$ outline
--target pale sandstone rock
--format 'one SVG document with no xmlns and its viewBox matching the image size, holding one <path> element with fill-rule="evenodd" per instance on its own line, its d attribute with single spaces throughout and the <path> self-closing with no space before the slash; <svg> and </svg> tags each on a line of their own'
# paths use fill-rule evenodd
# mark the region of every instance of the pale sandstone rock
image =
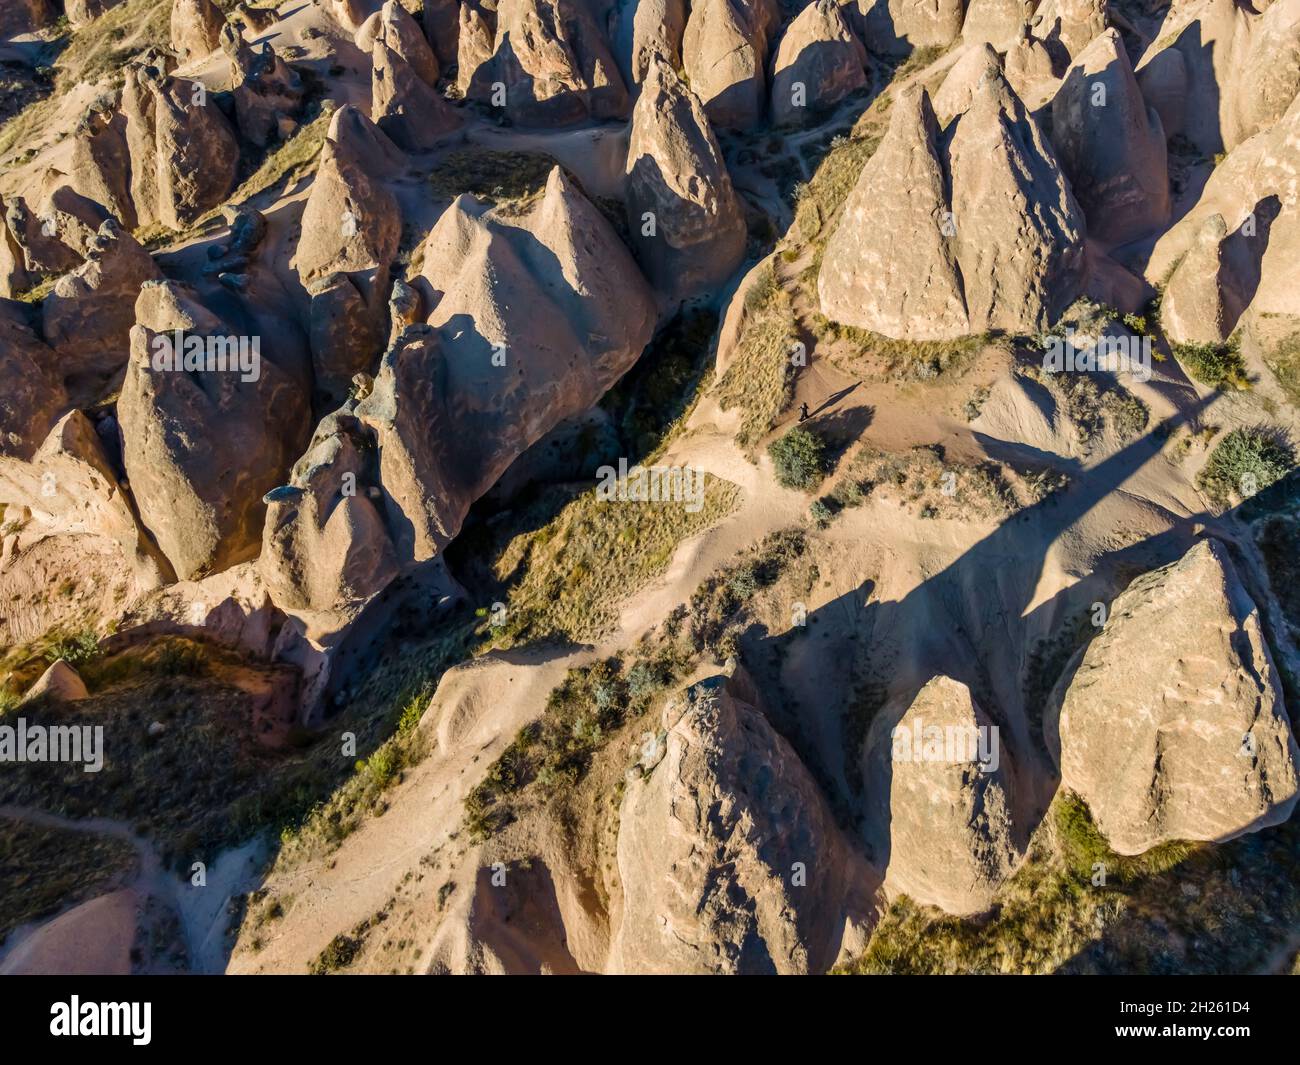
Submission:
<svg viewBox="0 0 1300 1065">
<path fill-rule="evenodd" d="M 1225 840 L 1286 820 L 1297 799 L 1297 749 L 1284 704 L 1279 678 L 1255 605 L 1239 580 L 1226 548 L 1216 540 L 1198 542 L 1179 562 L 1140 577 L 1112 603 L 1109 622 L 1082 653 L 1069 684 L 1058 685 L 1053 701 L 1057 714 L 1059 753 L 1062 785 L 1085 800 L 1099 829 L 1118 853 L 1134 855 L 1171 840 Z"/>
<path fill-rule="evenodd" d="M 1023 856 L 1024 848 L 1012 819 L 1011 769 L 1007 751 L 993 725 L 965 685 L 945 676 L 936 676 L 909 701 L 885 706 L 874 720 L 862 755 L 862 772 L 867 790 L 864 835 L 875 861 L 886 866 L 885 890 L 962 917 L 987 911 Z M 982 766 L 977 730 L 984 730 L 986 753 L 993 755 L 992 736 L 998 735 L 996 756 Z"/>
<path fill-rule="evenodd" d="M 359 31 L 369 17 L 381 8 L 383 0 L 322 0 L 324 7 L 343 28 L 354 35 Z"/>
<path fill-rule="evenodd" d="M 282 481 L 307 432 L 307 401 L 295 379 L 274 363 L 275 350 L 261 350 L 258 380 L 245 380 L 238 371 L 176 372 L 160 363 L 158 338 L 180 328 L 186 336 L 231 338 L 235 333 L 184 286 L 169 281 L 144 285 L 136 306 L 137 325 L 131 330 L 131 355 L 118 405 L 125 467 L 144 522 L 182 581 L 220 571 L 256 556 L 260 545 L 265 506 L 263 496 Z"/>
<path fill-rule="evenodd" d="M 687 0 L 618 0 L 611 9 L 609 17 L 611 49 L 628 88 L 638 87 L 647 75 L 653 57 L 657 52 L 675 68 L 680 66 L 682 41 L 687 19 Z"/>
<path fill-rule="evenodd" d="M 44 697 L 59 702 L 69 702 L 78 701 L 89 697 L 89 693 L 84 682 L 76 670 L 65 659 L 59 659 L 50 666 L 24 696 L 22 702 L 29 703 L 39 698 Z"/>
<path fill-rule="evenodd" d="M 1045 44 L 1060 60 L 1071 61 L 1108 26 L 1109 18 L 1108 0 L 1044 0 L 1035 13 L 1031 22 L 1031 33 Z"/>
<path fill-rule="evenodd" d="M 1161 327 L 1172 343 L 1219 344 L 1228 338 L 1249 299 L 1242 291 L 1229 261 L 1228 229 L 1222 215 L 1214 214 L 1205 221 L 1193 246 L 1178 264 L 1165 287 L 1160 306 Z"/>
<path fill-rule="evenodd" d="M 65 0 L 65 12 L 72 27 L 76 29 L 82 28 L 119 4 L 123 0 Z"/>
<path fill-rule="evenodd" d="M 936 117 L 941 125 L 946 125 L 969 108 L 977 89 L 987 74 L 1000 72 L 1002 68 L 1001 60 L 997 52 L 986 43 L 965 49 L 955 64 L 951 67 L 933 98 L 933 106 Z"/>
<path fill-rule="evenodd" d="M 654 285 L 671 298 L 681 298 L 712 288 L 730 276 L 743 258 L 747 231 L 723 156 L 698 99 L 685 87 L 664 58 L 657 55 L 651 59 L 634 113 L 628 153 L 627 204 L 630 231 L 639 257 Z M 654 214 L 655 234 L 645 236 L 645 213 Z"/>
<path fill-rule="evenodd" d="M 1024 32 L 1033 13 L 1034 0 L 970 0 L 966 10 L 961 32 L 962 39 L 970 44 L 988 43 L 999 52 L 1005 52 L 1016 44 Z"/>
<path fill-rule="evenodd" d="M 504 85 L 506 113 L 516 122 L 527 125 L 560 125 L 591 119 L 622 117 L 627 114 L 628 96 L 624 82 L 603 35 L 585 6 L 577 0 L 502 0 L 496 11 L 493 57 L 473 70 L 468 94 L 482 100 L 492 99 L 492 84 Z"/>
<path fill-rule="evenodd" d="M 701 0 L 691 8 L 684 35 L 682 51 L 684 68 L 692 90 L 701 100 L 711 122 L 716 126 L 747 130 L 758 123 L 766 108 L 767 81 L 766 74 L 769 50 L 780 24 L 780 12 L 775 0 Z"/>
<path fill-rule="evenodd" d="M 468 95 L 471 89 L 493 81 L 486 66 L 492 58 L 497 24 L 497 0 L 464 0 L 460 5 L 458 16 L 457 58 L 458 66 L 457 84 L 462 94 Z"/>
<path fill-rule="evenodd" d="M 130 188 L 130 161 L 126 138 L 126 123 L 122 115 L 112 110 L 91 110 L 79 123 L 73 135 L 73 153 L 67 182 L 76 192 L 108 209 L 128 230 L 136 227 L 137 219 Z"/>
<path fill-rule="evenodd" d="M 219 46 L 222 27 L 226 24 L 225 16 L 213 0 L 173 0 L 170 23 L 170 41 L 182 64 L 208 55 Z"/>
<path fill-rule="evenodd" d="M 389 47 L 386 38 L 375 41 L 372 56 L 372 118 L 376 125 L 400 147 L 408 151 L 417 152 L 428 150 L 462 123 L 452 106 L 396 51 Z"/>
<path fill-rule="evenodd" d="M 1164 226 L 1170 214 L 1170 201 L 1165 136 L 1157 113 L 1147 106 L 1140 92 L 1119 33 L 1112 28 L 1101 34 L 1077 55 L 1051 105 L 1052 139 L 1073 192 L 1087 216 L 1089 234 L 1106 242 L 1123 243 Z"/>
<path fill-rule="evenodd" d="M 863 38 L 870 49 L 880 54 L 906 54 L 918 48 L 935 46 L 947 47 L 961 36 L 966 0 L 857 0 L 858 16 L 864 27 Z"/>
<path fill-rule="evenodd" d="M 849 94 L 867 86 L 865 49 L 850 27 L 835 0 L 814 0 L 790 23 L 780 41 L 773 65 L 771 97 L 772 121 L 781 124 L 799 124 L 816 120 L 818 114 L 832 108 Z M 796 89 L 802 98 L 796 101 Z"/>
<path fill-rule="evenodd" d="M 665 709 L 652 757 L 643 756 L 642 771 L 630 774 L 620 807 L 617 860 L 623 895 L 622 916 L 611 943 L 609 971 L 633 973 L 803 973 L 824 971 L 834 959 L 847 867 L 845 848 L 821 791 L 788 743 L 776 732 L 733 679 L 719 676 L 695 683 Z M 798 868 L 806 870 L 807 884 L 795 885 Z"/>
</svg>

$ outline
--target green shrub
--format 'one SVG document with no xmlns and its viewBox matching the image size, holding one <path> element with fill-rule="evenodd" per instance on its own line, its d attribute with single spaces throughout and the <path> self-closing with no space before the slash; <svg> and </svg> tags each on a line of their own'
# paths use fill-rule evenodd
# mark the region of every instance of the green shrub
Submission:
<svg viewBox="0 0 1300 1065">
<path fill-rule="evenodd" d="M 1235 429 L 1222 438 L 1198 476 L 1197 483 L 1210 499 L 1221 506 L 1229 505 L 1235 499 L 1247 498 L 1277 482 L 1295 465 L 1294 453 L 1289 444 L 1277 434 L 1262 428 Z"/>
<path fill-rule="evenodd" d="M 768 450 L 774 464 L 778 482 L 785 487 L 808 490 L 819 484 L 825 472 L 825 443 L 817 434 L 801 427 L 795 427 L 770 445 Z"/>
<path fill-rule="evenodd" d="M 310 965 L 309 970 L 312 975 L 324 975 L 345 967 L 353 961 L 361 946 L 360 940 L 341 934 L 335 936 Z"/>
<path fill-rule="evenodd" d="M 1234 338 L 1223 344 L 1174 344 L 1174 355 L 1193 378 L 1199 382 L 1222 391 L 1249 389 L 1250 385 L 1244 361 Z"/>
</svg>

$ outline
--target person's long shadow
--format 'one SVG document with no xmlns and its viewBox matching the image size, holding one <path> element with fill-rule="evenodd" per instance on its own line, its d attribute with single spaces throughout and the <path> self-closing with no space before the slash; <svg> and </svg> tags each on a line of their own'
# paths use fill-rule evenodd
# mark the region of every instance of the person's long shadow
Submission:
<svg viewBox="0 0 1300 1065">
<path fill-rule="evenodd" d="M 1036 634 L 1062 629 L 1097 599 L 1110 599 L 1127 563 L 1129 575 L 1172 561 L 1189 547 L 1202 515 L 1170 516 L 1166 531 L 1096 559 L 1094 574 L 1032 608 L 1052 546 L 1155 457 L 1177 427 L 1196 422 L 1216 397 L 1212 395 L 1193 404 L 1094 466 L 1078 470 L 1066 487 L 1017 513 L 951 563 L 896 601 L 871 601 L 871 581 L 808 614 L 807 625 L 777 636 L 750 634 L 747 649 L 760 662 L 786 664 L 802 656 L 804 672 L 817 676 L 817 690 L 852 692 L 842 705 L 829 700 L 778 711 L 778 722 L 823 781 L 838 789 L 836 806 L 857 823 L 870 858 L 882 871 L 889 862 L 889 779 L 864 779 L 864 744 L 869 726 L 887 735 L 923 684 L 942 673 L 964 683 L 1001 732 L 1003 770 L 1008 772 L 1022 845 L 1041 819 L 1057 783 L 1037 725 L 1043 707 L 1028 705 L 1024 681 Z"/>
</svg>

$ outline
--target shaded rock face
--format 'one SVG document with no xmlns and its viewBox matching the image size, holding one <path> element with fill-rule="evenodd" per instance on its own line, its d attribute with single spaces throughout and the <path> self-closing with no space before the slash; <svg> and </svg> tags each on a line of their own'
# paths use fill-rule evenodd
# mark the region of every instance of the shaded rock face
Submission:
<svg viewBox="0 0 1300 1065">
<path fill-rule="evenodd" d="M 964 684 L 941 675 L 928 682 L 911 702 L 885 707 L 874 719 L 863 754 L 862 776 L 868 785 L 863 833 L 874 859 L 886 867 L 886 890 L 964 917 L 989 910 L 1001 885 L 1012 875 L 1024 853 L 1013 823 L 1009 759 L 998 733 Z"/>
<path fill-rule="evenodd" d="M 992 70 L 981 81 L 966 112 L 941 137 L 927 93 L 915 89 L 896 102 L 888 133 L 860 176 L 828 245 L 817 284 L 823 312 L 834 320 L 901 339 L 941 339 L 994 329 L 1033 333 L 1047 327 L 1079 295 L 1084 271 L 1083 218 L 1044 136 L 1000 74 Z"/>
<path fill-rule="evenodd" d="M 23 198 L 15 198 L 5 206 L 5 226 L 13 243 L 21 253 L 21 267 L 27 275 L 60 274 L 76 268 L 84 257 L 75 247 L 76 235 L 80 227 L 66 227 L 59 215 L 54 216 L 55 225 L 51 227 L 50 205 L 45 205 L 41 213 L 33 211 Z M 78 222 L 82 221 L 82 214 L 78 212 Z"/>
<path fill-rule="evenodd" d="M 454 109 L 400 54 L 389 47 L 385 39 L 375 41 L 372 56 L 372 118 L 381 130 L 403 149 L 416 152 L 430 149 L 443 137 L 460 125 L 460 118 Z"/>
<path fill-rule="evenodd" d="M 87 253 L 86 261 L 74 271 L 60 278 L 42 305 L 43 331 L 47 341 L 57 352 L 66 377 L 79 374 L 109 375 L 118 371 L 126 363 L 130 331 L 135 321 L 135 304 L 144 283 L 163 277 L 150 254 L 111 217 L 103 223 Z"/>
<path fill-rule="evenodd" d="M 0 9 L 0 40 L 34 32 L 52 23 L 57 17 L 57 10 L 51 0 L 9 0 Z"/>
<path fill-rule="evenodd" d="M 832 108 L 845 97 L 867 85 L 865 49 L 849 26 L 835 0 L 814 0 L 790 23 L 781 39 L 773 65 L 771 107 L 773 121 L 779 124 L 800 124 L 814 120 L 818 114 Z"/>
<path fill-rule="evenodd" d="M 1224 840 L 1286 820 L 1296 803 L 1298 752 L 1283 702 L 1279 679 L 1255 605 L 1239 580 L 1225 546 L 1213 539 L 1198 543 L 1179 562 L 1139 578 L 1113 602 L 1108 623 L 1081 655 L 1076 672 L 1054 695 L 1058 730 L 1046 729 L 1049 737 L 1058 736 L 1062 786 L 1084 798 L 1099 829 L 1118 853 L 1134 855 L 1171 840 Z"/>
<path fill-rule="evenodd" d="M 229 123 L 200 83 L 167 75 L 150 60 L 128 66 L 121 107 L 127 124 L 127 147 L 131 162 L 132 196 L 139 225 L 159 222 L 173 229 L 183 229 L 208 210 L 222 203 L 234 188 L 238 167 L 238 144 Z"/>
<path fill-rule="evenodd" d="M 426 38 L 432 48 L 441 67 L 449 67 L 457 62 L 459 42 L 460 6 L 457 0 L 425 0 L 423 11 L 423 27 Z"/>
<path fill-rule="evenodd" d="M 1053 141 L 1074 193 L 1086 214 L 1090 236 L 1120 244 L 1162 226 L 1169 220 L 1170 200 L 1165 138 L 1157 112 L 1145 105 L 1118 32 L 1112 29 L 1101 34 L 1080 53 L 1068 71 L 1051 105 Z"/>
<path fill-rule="evenodd" d="M 275 351 L 260 351 L 256 379 L 232 369 L 177 370 L 166 365 L 175 329 L 187 337 L 220 339 L 223 349 L 240 335 L 199 302 L 193 291 L 172 281 L 145 285 L 136 304 L 137 325 L 131 330 L 131 353 L 118 407 L 125 467 L 144 522 L 182 581 L 204 576 L 255 557 L 259 549 L 265 506 L 263 496 L 281 482 L 306 433 L 308 412 L 299 384 L 274 363 Z"/>
<path fill-rule="evenodd" d="M 312 297 L 309 328 L 317 383 L 333 405 L 341 402 L 353 374 L 369 367 L 382 348 L 385 323 L 383 317 L 391 267 L 400 242 L 401 220 L 397 200 L 385 183 L 403 171 L 406 160 L 389 139 L 362 113 L 349 104 L 334 114 L 322 153 L 321 162 L 303 213 L 301 235 L 293 263 Z"/>
<path fill-rule="evenodd" d="M 58 364 L 53 352 L 39 340 L 18 316 L 0 308 L 0 377 L 6 384 L 0 391 L 0 457 L 31 458 L 66 407 L 67 396 L 56 368 Z"/>
<path fill-rule="evenodd" d="M 278 606 L 308 619 L 310 628 L 320 632 L 335 631 L 399 574 L 394 551 L 382 519 L 366 490 L 374 472 L 364 455 L 370 442 L 356 418 L 345 409 L 322 420 L 305 455 L 295 464 L 288 485 L 276 488 L 266 496 L 267 510 L 259 572 Z"/>
<path fill-rule="evenodd" d="M 170 41 L 182 64 L 208 55 L 219 46 L 222 27 L 226 24 L 224 14 L 213 0 L 173 0 L 170 23 Z"/>
<path fill-rule="evenodd" d="M 7 210 L 4 201 L 0 198 L 0 298 L 12 299 L 32 286 L 32 279 L 27 270 L 23 249 L 7 220 Z"/>
<path fill-rule="evenodd" d="M 620 808 L 617 859 L 623 894 L 622 916 L 611 945 L 609 969 L 614 972 L 718 974 L 803 973 L 824 971 L 835 958 L 831 937 L 838 931 L 846 867 L 844 848 L 820 790 L 793 750 L 751 703 L 744 701 L 731 680 L 719 675 L 691 686 L 665 710 L 653 753 L 643 755 L 642 772 L 630 774 Z"/>
<path fill-rule="evenodd" d="M 1001 73 L 1002 65 L 998 53 L 989 45 L 984 44 L 967 48 L 945 77 L 932 101 L 936 117 L 940 123 L 946 125 L 955 117 L 968 110 L 978 88 L 987 75 Z"/>
<path fill-rule="evenodd" d="M 1044 0 L 1035 13 L 1030 25 L 1033 36 L 1042 41 L 1057 62 L 1070 62 L 1091 42 L 1106 29 L 1109 19 L 1108 0 Z"/>
<path fill-rule="evenodd" d="M 1146 278 L 1155 285 L 1181 271 L 1180 260 L 1194 255 L 1203 264 L 1217 260 L 1220 295 L 1206 306 L 1212 319 L 1218 316 L 1214 309 L 1222 300 L 1223 328 L 1230 327 L 1238 305 L 1247 306 L 1252 319 L 1264 314 L 1300 316 L 1300 289 L 1294 282 L 1296 263 L 1300 261 L 1300 227 L 1295 221 L 1300 195 L 1293 159 L 1300 146 L 1300 96 L 1278 122 L 1239 145 L 1213 170 L 1195 206 L 1157 241 L 1145 269 Z M 1191 317 L 1200 314 L 1185 297 L 1197 299 L 1185 285 L 1203 292 L 1204 279 L 1194 277 L 1195 259 L 1176 287 L 1174 315 L 1170 320 L 1176 330 L 1193 329 Z M 1214 232 L 1214 215 L 1221 215 L 1227 231 L 1216 254 L 1194 250 Z"/>
<path fill-rule="evenodd" d="M 1019 41 L 1033 14 L 1034 0 L 969 0 L 962 25 L 961 34 L 964 41 L 971 44 L 987 43 L 1000 52 L 1005 52 Z"/>
<path fill-rule="evenodd" d="M 245 44 L 238 30 L 231 24 L 225 24 L 220 33 L 220 45 L 230 59 L 237 123 L 241 134 L 254 145 L 264 147 L 282 138 L 294 128 L 301 113 L 306 90 L 299 75 L 277 56 L 268 40 L 259 51 Z"/>
<path fill-rule="evenodd" d="M 961 35 L 966 0 L 857 0 L 857 10 L 863 26 L 863 37 L 874 52 L 886 54 L 906 54 L 917 48 L 933 46 L 947 47 Z"/>
<path fill-rule="evenodd" d="M 408 327 L 385 355 L 371 394 L 358 404 L 356 414 L 377 436 L 386 515 L 403 564 L 432 558 L 458 529 L 470 504 L 495 483 L 511 462 L 559 422 L 592 406 L 639 357 L 652 334 L 656 316 L 653 298 L 636 265 L 607 221 L 556 168 L 538 205 L 524 218 L 497 215 L 463 195 L 452 203 L 426 240 L 422 286 L 432 293 L 429 325 Z"/>
<path fill-rule="evenodd" d="M 1021 33 L 1008 48 L 1003 60 L 1003 67 L 1006 78 L 1018 95 L 1026 99 L 1037 86 L 1048 86 L 1048 94 L 1053 89 L 1056 78 L 1053 60 L 1044 44 L 1022 28 Z"/>
<path fill-rule="evenodd" d="M 633 116 L 627 168 L 627 210 L 635 250 L 654 286 L 671 299 L 685 298 L 714 287 L 730 276 L 743 260 L 747 231 L 726 165 L 699 100 L 685 87 L 664 58 L 653 56 Z M 653 216 L 653 235 L 647 235 L 647 214 Z"/>
<path fill-rule="evenodd" d="M 497 19 L 497 0 L 463 0 L 459 7 L 457 54 L 458 69 L 457 82 L 462 94 L 468 94 L 477 77 L 481 85 L 485 79 L 477 74 L 493 56 Z"/>
<path fill-rule="evenodd" d="M 1138 63 L 1138 80 L 1144 96 L 1159 113 L 1167 136 L 1182 135 L 1207 157 L 1231 149 L 1280 119 L 1300 90 L 1300 0 L 1279 0 L 1258 14 L 1229 0 L 1204 0 L 1171 9 L 1150 48 Z"/>
<path fill-rule="evenodd" d="M 766 102 L 766 71 L 770 45 L 780 25 L 780 12 L 775 0 L 702 0 L 691 8 L 683 40 L 683 64 L 692 90 L 701 100 L 710 120 L 715 126 L 743 130 L 756 125 L 764 114 Z"/>
<path fill-rule="evenodd" d="M 121 564 L 130 569 L 136 590 L 144 592 L 176 578 L 169 564 L 141 527 L 130 494 L 120 485 L 97 429 L 79 409 L 64 414 L 43 439 L 37 437 L 32 444 L 40 443 L 27 461 L 13 454 L 0 454 L 0 496 L 6 503 L 27 509 L 43 535 L 101 536 L 115 541 L 121 553 Z"/>
<path fill-rule="evenodd" d="M 121 115 L 110 110 L 92 111 L 79 123 L 73 135 L 73 149 L 68 184 L 77 192 L 107 209 L 128 229 L 133 229 L 137 223 L 136 213 L 130 190 L 130 161 L 126 138 L 126 123 Z"/>
<path fill-rule="evenodd" d="M 416 21 L 397 0 L 388 0 L 375 21 L 375 41 L 382 41 L 411 67 L 418 77 L 430 86 L 436 85 L 440 74 L 440 64 L 434 50 Z M 369 51 L 373 46 L 373 40 L 365 50 Z"/>
<path fill-rule="evenodd" d="M 613 54 L 628 88 L 640 85 L 647 75 L 653 57 L 657 52 L 675 68 L 680 66 L 682 41 L 687 19 L 687 6 L 685 0 L 620 0 L 611 9 L 609 16 L 609 37 Z"/>
<path fill-rule="evenodd" d="M 626 116 L 628 104 L 627 89 L 605 39 L 585 5 L 575 0 L 502 0 L 496 10 L 492 55 L 469 71 L 467 95 L 503 107 L 512 120 L 521 124 L 547 126 Z M 486 26 L 486 19 L 468 28 L 462 21 L 462 80 L 467 76 L 463 66 L 481 47 L 481 35 Z"/>
<path fill-rule="evenodd" d="M 1249 300 L 1248 295 L 1241 291 L 1239 279 L 1231 266 L 1228 227 L 1222 215 L 1214 214 L 1205 221 L 1192 247 L 1179 263 L 1170 277 L 1163 294 L 1160 307 L 1161 325 L 1168 338 L 1175 343 L 1218 344 L 1227 339 Z"/>
</svg>

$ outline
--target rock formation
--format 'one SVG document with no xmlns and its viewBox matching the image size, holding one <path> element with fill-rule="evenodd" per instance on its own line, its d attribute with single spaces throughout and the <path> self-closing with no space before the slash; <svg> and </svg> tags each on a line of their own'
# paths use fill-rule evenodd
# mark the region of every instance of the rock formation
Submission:
<svg viewBox="0 0 1300 1065">
<path fill-rule="evenodd" d="M 1020 40 L 1033 14 L 1034 0 L 969 0 L 961 30 L 961 37 L 967 44 L 988 44 L 1001 53 L 1008 51 Z"/>
<path fill-rule="evenodd" d="M 687 5 L 685 0 L 618 0 L 609 14 L 611 48 L 626 85 L 632 88 L 640 85 L 647 75 L 653 57 L 657 52 L 675 68 L 680 67 L 682 42 L 687 19 Z"/>
<path fill-rule="evenodd" d="M 458 0 L 425 0 L 423 8 L 423 27 L 426 38 L 431 46 L 440 65 L 445 68 L 457 63 L 459 43 L 460 7 Z"/>
<path fill-rule="evenodd" d="M 213 0 L 173 0 L 170 25 L 170 43 L 183 64 L 210 54 L 219 46 L 221 31 L 226 22 L 222 11 Z"/>
<path fill-rule="evenodd" d="M 664 709 L 653 755 L 643 755 L 640 771 L 630 773 L 620 808 L 617 859 L 623 894 L 622 917 L 611 944 L 610 971 L 637 973 L 802 973 L 822 971 L 834 960 L 847 861 L 835 823 L 816 783 L 787 743 L 727 677 L 717 676 L 692 685 Z"/>
<path fill-rule="evenodd" d="M 1032 34 L 1044 43 L 1057 62 L 1064 63 L 1072 60 L 1107 27 L 1109 19 L 1108 0 L 1045 0 L 1035 12 L 1030 24 Z"/>
<path fill-rule="evenodd" d="M 906 54 L 916 49 L 933 46 L 947 47 L 961 35 L 964 15 L 965 0 L 857 0 L 858 15 L 864 26 L 863 37 L 874 52 L 889 54 Z"/>
<path fill-rule="evenodd" d="M 84 682 L 78 673 L 66 660 L 61 658 L 54 662 L 28 691 L 23 698 L 23 703 L 30 703 L 40 698 L 46 698 L 59 702 L 70 702 L 88 698 L 89 693 Z"/>
<path fill-rule="evenodd" d="M 118 406 L 126 469 L 143 520 L 182 581 L 209 574 L 255 557 L 260 546 L 266 493 L 282 482 L 306 432 L 307 403 L 291 377 L 274 363 L 275 351 L 261 350 L 260 338 L 235 335 L 229 326 L 199 302 L 195 293 L 172 281 L 144 285 L 136 305 L 137 325 L 131 329 L 130 359 Z M 205 357 L 204 363 L 187 362 L 195 345 Z M 246 353 L 257 350 L 258 358 L 251 361 Z M 177 330 L 183 343 L 176 351 Z"/>
<path fill-rule="evenodd" d="M 603 34 L 584 5 L 576 0 L 502 0 L 496 11 L 492 58 L 475 64 L 465 83 L 466 48 L 472 53 L 480 47 L 481 26 L 462 27 L 462 83 L 468 85 L 467 95 L 504 108 L 506 116 L 518 124 L 550 126 L 626 115 L 629 95 Z"/>
<path fill-rule="evenodd" d="M 260 148 L 286 138 L 293 131 L 301 114 L 306 91 L 301 78 L 275 53 L 269 41 L 264 43 L 260 51 L 245 44 L 237 29 L 229 23 L 220 31 L 220 45 L 229 58 L 231 66 L 237 124 L 243 137 Z"/>
<path fill-rule="evenodd" d="M 425 81 L 403 56 L 390 47 L 386 39 L 377 39 L 373 47 L 372 102 L 372 120 L 398 146 L 408 151 L 418 152 L 431 148 L 444 136 L 459 126 L 460 120 L 455 111 L 431 85 Z"/>
<path fill-rule="evenodd" d="M 1112 603 L 1109 622 L 1080 655 L 1072 680 L 1053 697 L 1059 719 L 1059 760 L 1062 784 L 1085 800 L 1099 829 L 1118 853 L 1134 855 L 1171 840 L 1224 840 L 1280 822 L 1289 816 L 1297 798 L 1297 748 L 1283 703 L 1280 681 L 1255 604 L 1242 586 L 1226 548 L 1215 539 L 1199 542 L 1178 562 L 1140 577 Z"/>
<path fill-rule="evenodd" d="M 634 112 L 628 153 L 627 210 L 635 249 L 652 283 L 671 299 L 683 298 L 718 285 L 736 269 L 744 255 L 747 229 L 722 155 L 699 100 L 683 85 L 664 57 L 652 56 Z"/>
<path fill-rule="evenodd" d="M 130 190 L 130 163 L 125 131 L 126 123 L 120 114 L 110 109 L 96 110 L 92 109 L 82 118 L 73 134 L 73 148 L 68 183 L 72 189 L 108 210 L 126 229 L 133 229 L 137 223 L 136 213 Z"/>
<path fill-rule="evenodd" d="M 1055 320 L 1080 292 L 1084 262 L 1082 215 L 1039 128 L 999 73 L 989 72 L 977 87 L 969 107 L 941 141 L 927 93 L 915 89 L 896 102 L 887 135 L 861 174 L 826 249 L 817 285 L 823 311 L 831 319 L 900 339 L 938 339 L 995 329 L 1017 332 L 1037 332 Z M 910 258 L 906 269 L 898 265 L 903 252 Z"/>
<path fill-rule="evenodd" d="M 0 456 L 10 456 L 25 460 L 31 457 L 66 408 L 67 398 L 61 379 L 53 370 L 57 364 L 52 351 L 36 337 L 21 318 L 0 305 L 0 377 L 6 384 L 0 391 Z"/>
<path fill-rule="evenodd" d="M 1130 67 L 1128 56 L 1118 32 L 1111 28 L 1100 35 L 1077 55 L 1051 105 L 1052 139 L 1072 189 L 1087 218 L 1089 234 L 1106 242 L 1121 243 L 1141 236 L 1167 223 L 1171 208 L 1164 132 L 1157 113 L 1146 105 Z"/>
<path fill-rule="evenodd" d="M 790 23 L 780 41 L 773 66 L 771 98 L 772 121 L 779 124 L 800 124 L 815 120 L 817 115 L 833 107 L 847 95 L 866 86 L 866 51 L 847 23 L 836 0 L 814 0 Z"/>
<path fill-rule="evenodd" d="M 52 0 L 9 0 L 0 10 L 0 40 L 34 32 L 52 23 L 57 18 L 57 9 Z"/>
<path fill-rule="evenodd" d="M 691 8 L 683 39 L 683 64 L 692 90 L 701 100 L 714 126 L 747 130 L 760 120 L 766 108 L 767 88 L 766 70 L 770 45 L 780 25 L 780 12 L 775 0 L 702 0 Z"/>
<path fill-rule="evenodd" d="M 1205 220 L 1192 247 L 1179 262 L 1165 287 L 1160 306 L 1160 322 L 1167 337 L 1172 343 L 1219 344 L 1227 339 L 1249 300 L 1247 295 L 1241 291 L 1239 281 L 1229 259 L 1228 228 L 1222 215 L 1214 214 Z"/>
<path fill-rule="evenodd" d="M 963 916 L 988 911 L 1000 886 L 1012 875 L 1024 852 L 1014 825 L 1009 758 L 998 731 L 964 685 L 943 675 L 930 680 L 910 702 L 888 704 L 875 716 L 862 757 L 862 774 L 868 788 L 863 833 L 873 860 L 886 867 L 885 890 Z"/>
<path fill-rule="evenodd" d="M 119 4 L 123 0 L 65 0 L 65 13 L 71 26 L 75 29 L 82 28 Z"/>
<path fill-rule="evenodd" d="M 932 101 L 935 114 L 941 125 L 946 125 L 969 108 L 977 90 L 988 74 L 998 75 L 1003 67 L 998 53 L 988 44 L 967 47 L 949 70 Z"/>
<path fill-rule="evenodd" d="M 361 28 L 369 17 L 381 8 L 383 0 L 323 0 L 324 7 L 344 29 L 355 35 Z"/>
</svg>

